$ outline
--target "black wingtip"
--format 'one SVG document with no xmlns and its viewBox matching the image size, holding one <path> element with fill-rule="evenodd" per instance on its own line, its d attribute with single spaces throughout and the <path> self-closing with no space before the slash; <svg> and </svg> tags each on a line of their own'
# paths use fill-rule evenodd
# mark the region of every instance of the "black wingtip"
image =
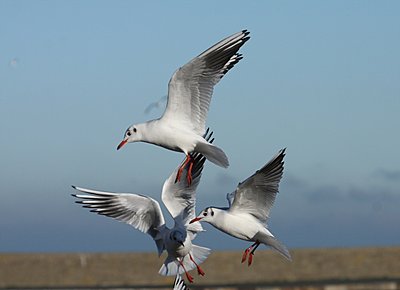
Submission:
<svg viewBox="0 0 400 290">
<path fill-rule="evenodd" d="M 244 33 L 243 41 L 245 42 L 249 40 L 250 38 L 250 31 L 246 30 L 248 29 L 243 29 L 245 30 L 242 30 L 243 35 Z"/>
<path fill-rule="evenodd" d="M 285 156 L 286 154 L 286 149 L 287 149 L 285 146 L 284 148 L 279 151 L 281 151 L 281 155 Z"/>
<path fill-rule="evenodd" d="M 211 128 L 207 127 L 206 131 L 203 136 L 206 137 L 208 134 L 210 129 Z"/>
</svg>

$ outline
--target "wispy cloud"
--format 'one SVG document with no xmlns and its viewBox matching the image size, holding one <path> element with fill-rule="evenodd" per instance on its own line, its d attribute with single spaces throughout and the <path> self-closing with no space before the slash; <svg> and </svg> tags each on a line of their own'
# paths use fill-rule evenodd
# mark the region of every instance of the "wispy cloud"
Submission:
<svg viewBox="0 0 400 290">
<path fill-rule="evenodd" d="M 224 186 L 228 184 L 228 185 L 232 186 L 236 186 L 239 182 L 234 176 L 228 173 L 218 173 L 215 177 L 215 184 Z"/>
<path fill-rule="evenodd" d="M 9 67 L 14 68 L 16 68 L 19 64 L 20 60 L 19 62 L 19 58 L 15 57 L 9 61 Z"/>
<path fill-rule="evenodd" d="M 400 180 L 400 170 L 392 170 L 384 169 L 380 169 L 375 171 L 375 176 L 376 176 L 387 181 L 392 181 L 399 182 Z"/>
<path fill-rule="evenodd" d="M 292 188 L 299 190 L 302 190 L 308 188 L 309 186 L 308 182 L 306 180 L 302 179 L 290 174 L 285 174 L 284 172 L 283 178 L 281 184 L 285 186 L 285 187 Z"/>
<path fill-rule="evenodd" d="M 151 103 L 145 108 L 144 112 L 145 114 L 149 114 L 153 109 L 160 109 L 164 107 L 165 107 L 165 103 L 167 102 L 167 96 L 165 95 L 156 101 Z"/>
</svg>

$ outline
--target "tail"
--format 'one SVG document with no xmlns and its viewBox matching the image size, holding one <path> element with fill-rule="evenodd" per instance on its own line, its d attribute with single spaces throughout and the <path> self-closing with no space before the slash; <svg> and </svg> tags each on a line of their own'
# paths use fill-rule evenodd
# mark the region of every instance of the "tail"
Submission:
<svg viewBox="0 0 400 290">
<path fill-rule="evenodd" d="M 201 142 L 199 142 L 196 146 L 194 150 L 194 151 L 198 152 L 202 154 L 211 162 L 221 167 L 227 168 L 229 165 L 228 157 L 226 155 L 223 151 L 222 149 L 209 143 Z"/>
<path fill-rule="evenodd" d="M 179 263 L 176 258 L 172 256 L 168 256 L 164 262 L 164 263 L 160 269 L 159 272 L 160 275 L 167 276 L 171 276 L 184 273 L 184 271 L 182 267 L 179 267 Z"/>
<path fill-rule="evenodd" d="M 205 261 L 211 252 L 212 251 L 208 248 L 202 247 L 196 245 L 192 245 L 192 249 L 190 253 L 191 253 L 193 260 L 199 265 Z M 195 268 L 195 265 L 191 262 L 189 256 L 188 259 L 193 266 L 192 269 Z M 186 268 L 186 265 L 185 266 Z"/>
<path fill-rule="evenodd" d="M 168 256 L 164 263 L 160 269 L 158 274 L 165 276 L 172 276 L 185 273 L 184 269 L 180 265 L 180 264 L 176 258 L 172 256 Z M 203 247 L 193 245 L 190 253 L 193 259 L 198 265 L 202 263 L 207 258 L 211 251 L 210 249 Z M 189 255 L 187 255 L 181 260 L 187 272 L 197 267 L 190 259 Z"/>
<path fill-rule="evenodd" d="M 275 237 L 267 235 L 258 234 L 254 237 L 257 239 L 261 242 L 273 248 L 287 259 L 290 261 L 292 261 L 292 259 L 288 249 L 287 249 L 285 245 L 284 245 L 278 240 Z"/>
</svg>

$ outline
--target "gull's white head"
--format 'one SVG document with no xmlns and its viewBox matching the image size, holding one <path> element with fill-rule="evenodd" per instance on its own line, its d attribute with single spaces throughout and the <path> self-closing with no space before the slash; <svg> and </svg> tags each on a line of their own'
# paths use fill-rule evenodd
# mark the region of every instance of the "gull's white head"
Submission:
<svg viewBox="0 0 400 290">
<path fill-rule="evenodd" d="M 182 233 L 181 231 L 175 230 L 173 231 L 172 231 L 170 235 L 170 239 L 177 243 L 178 244 L 184 247 L 184 243 L 186 239 L 186 234 Z"/>
<path fill-rule="evenodd" d="M 207 222 L 212 224 L 214 220 L 216 215 L 220 209 L 215 208 L 211 207 L 207 207 L 195 218 L 190 221 L 190 223 L 201 221 Z"/>
<path fill-rule="evenodd" d="M 138 123 L 138 125 L 131 125 L 125 132 L 123 140 L 120 143 L 117 147 L 117 150 L 121 149 L 125 144 L 133 142 L 137 142 L 142 140 L 142 136 L 141 127 Z"/>
</svg>

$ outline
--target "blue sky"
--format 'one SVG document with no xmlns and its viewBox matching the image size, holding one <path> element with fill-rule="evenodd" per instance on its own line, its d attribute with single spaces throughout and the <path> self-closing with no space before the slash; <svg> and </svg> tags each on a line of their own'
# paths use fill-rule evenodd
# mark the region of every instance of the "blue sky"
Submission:
<svg viewBox="0 0 400 290">
<path fill-rule="evenodd" d="M 400 1 L 202 1 L 0 1 L 0 162 L 0 251 L 154 251 L 155 247 L 149 237 L 121 223 L 89 213 L 74 203 L 71 185 L 114 191 L 142 193 L 160 200 L 161 185 L 182 159 L 183 155 L 145 144 L 130 144 L 117 152 L 116 147 L 128 125 L 160 116 L 162 108 L 145 115 L 145 107 L 166 94 L 168 81 L 174 70 L 219 40 L 242 29 L 249 29 L 252 37 L 241 50 L 245 58 L 216 86 L 207 123 L 215 132 L 216 142 L 229 156 L 231 166 L 226 170 L 207 163 L 198 192 L 198 210 L 207 205 L 226 205 L 225 194 L 269 160 L 280 148 L 287 147 L 285 171 L 277 201 L 271 215 L 271 231 L 290 248 L 399 245 L 400 195 L 400 134 L 400 53 Z M 241 249 L 248 245 L 207 227 L 207 232 L 197 238 L 197 244 L 217 249 Z"/>
</svg>

